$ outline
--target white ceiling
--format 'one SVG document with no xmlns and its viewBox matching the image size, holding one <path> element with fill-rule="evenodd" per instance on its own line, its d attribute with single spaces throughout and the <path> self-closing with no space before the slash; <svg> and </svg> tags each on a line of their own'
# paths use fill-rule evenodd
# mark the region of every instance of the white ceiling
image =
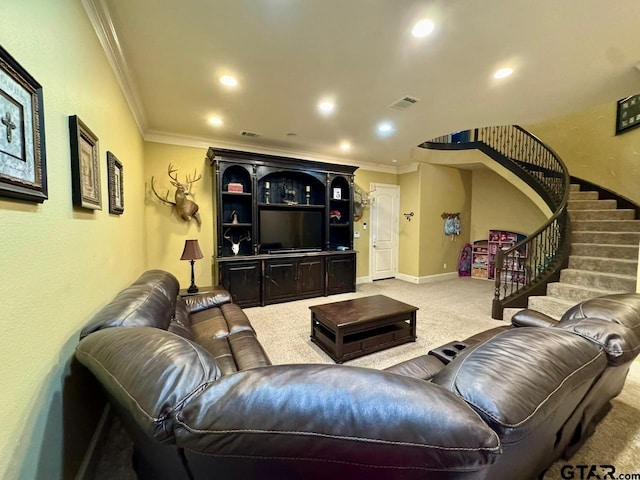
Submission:
<svg viewBox="0 0 640 480">
<path fill-rule="evenodd" d="M 447 133 L 480 126 L 536 123 L 640 92 L 640 7 L 639 0 L 429 0 L 82 0 L 120 80 L 145 139 L 223 147 L 390 168 L 409 165 L 411 149 L 426 140 Z M 429 16 L 437 25 L 432 35 L 418 40 L 409 34 L 415 22 Z M 331 116 L 320 116 L 315 105 L 326 95 L 335 98 L 336 110 Z M 407 94 L 421 101 L 403 112 L 387 107 Z M 224 73 L 235 74 L 240 83 L 234 90 L 225 89 L 217 80 Z M 385 138 L 376 134 L 376 125 L 383 120 L 393 121 L 396 130 Z M 502 66 L 514 67 L 514 75 L 498 81 L 491 76 Z M 225 121 L 221 128 L 208 124 L 208 118 L 217 115 Z M 242 129 L 263 134 L 253 140 L 239 136 Z M 347 154 L 338 149 L 342 139 L 354 145 Z"/>
</svg>

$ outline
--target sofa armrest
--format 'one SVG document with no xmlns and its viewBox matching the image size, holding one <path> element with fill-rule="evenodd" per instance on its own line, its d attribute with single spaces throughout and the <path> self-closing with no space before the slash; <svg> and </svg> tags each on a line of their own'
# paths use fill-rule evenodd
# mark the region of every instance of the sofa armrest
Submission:
<svg viewBox="0 0 640 480">
<path fill-rule="evenodd" d="M 233 302 L 230 293 L 224 289 L 221 288 L 205 292 L 195 295 L 191 295 L 184 298 L 185 303 L 190 314 L 215 307 L 219 307 L 220 305 Z"/>
<path fill-rule="evenodd" d="M 549 316 L 534 310 L 526 309 L 518 312 L 511 318 L 512 325 L 516 327 L 552 327 L 557 325 L 558 321 Z"/>
<path fill-rule="evenodd" d="M 442 387 L 421 380 L 370 369 L 332 365 L 280 365 L 249 370 L 222 378 L 187 405 L 178 415 L 175 431 L 177 445 L 183 448 L 190 466 L 203 474 L 223 465 L 230 476 L 247 468 L 270 468 L 301 479 L 304 471 L 329 472 L 339 466 L 343 468 L 360 467 L 351 478 L 379 477 L 381 471 L 387 471 L 390 478 L 450 478 L 451 472 L 467 472 L 457 478 L 483 478 L 488 466 L 495 461 L 501 450 L 500 440 L 467 403 Z"/>
</svg>

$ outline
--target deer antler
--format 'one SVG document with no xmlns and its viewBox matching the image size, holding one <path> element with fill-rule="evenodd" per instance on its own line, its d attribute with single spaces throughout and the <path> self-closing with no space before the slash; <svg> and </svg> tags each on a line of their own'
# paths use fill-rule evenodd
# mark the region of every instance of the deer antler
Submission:
<svg viewBox="0 0 640 480">
<path fill-rule="evenodd" d="M 242 242 L 242 241 L 249 240 L 251 239 L 250 234 L 247 230 L 246 232 L 247 236 L 246 237 L 242 237 L 238 240 L 238 244 Z"/>
<path fill-rule="evenodd" d="M 165 196 L 165 198 L 162 198 L 156 191 L 154 187 L 154 178 L 152 175 L 151 183 L 151 187 L 153 192 L 156 196 L 158 199 L 167 204 L 174 206 L 176 206 L 176 203 L 168 200 L 169 191 L 167 189 L 167 192 Z"/>
<path fill-rule="evenodd" d="M 229 241 L 233 243 L 232 240 L 231 236 L 227 234 L 230 232 L 230 229 L 228 229 L 223 233 L 223 237 Z"/>
<path fill-rule="evenodd" d="M 194 183 L 198 181 L 202 178 L 202 175 L 197 175 L 197 170 L 194 169 L 194 178 L 192 181 L 189 175 L 186 176 L 186 183 L 190 184 L 188 185 L 190 186 Z"/>
<path fill-rule="evenodd" d="M 177 172 L 177 169 L 174 169 L 171 163 L 170 163 L 168 167 L 168 175 L 171 179 L 170 183 L 176 187 L 181 187 L 182 185 L 179 181 L 177 177 L 177 174 L 174 176 L 171 174 Z"/>
</svg>

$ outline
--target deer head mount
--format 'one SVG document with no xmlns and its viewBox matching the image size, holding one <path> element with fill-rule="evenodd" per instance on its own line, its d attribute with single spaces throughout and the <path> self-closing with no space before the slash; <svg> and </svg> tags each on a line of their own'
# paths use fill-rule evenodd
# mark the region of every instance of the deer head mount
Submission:
<svg viewBox="0 0 640 480">
<path fill-rule="evenodd" d="M 194 202 L 186 197 L 191 193 L 192 184 L 203 178 L 194 171 L 193 179 L 187 174 L 184 184 L 179 181 L 176 174 L 177 170 L 173 168 L 172 164 L 168 165 L 168 175 L 171 183 L 176 189 L 174 197 L 174 202 L 168 199 L 169 192 L 168 189 L 164 197 L 160 196 L 155 189 L 154 184 L 154 178 L 152 175 L 151 184 L 152 190 L 156 197 L 164 203 L 173 206 L 183 220 L 188 221 L 195 220 L 200 227 L 201 221 L 198 211 L 200 207 Z"/>
<path fill-rule="evenodd" d="M 249 232 L 245 231 L 246 236 L 241 235 L 237 242 L 234 242 L 232 234 L 231 229 L 227 229 L 222 236 L 231 243 L 231 249 L 234 255 L 239 255 L 240 246 L 241 242 L 247 240 L 251 240 Z"/>
</svg>

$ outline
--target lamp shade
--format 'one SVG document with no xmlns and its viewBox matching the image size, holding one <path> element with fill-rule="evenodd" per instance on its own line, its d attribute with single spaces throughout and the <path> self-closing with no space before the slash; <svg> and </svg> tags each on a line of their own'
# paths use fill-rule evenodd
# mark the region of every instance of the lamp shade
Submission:
<svg viewBox="0 0 640 480">
<path fill-rule="evenodd" d="M 185 243 L 183 252 L 180 260 L 195 260 L 203 258 L 203 255 L 201 251 L 197 240 L 186 240 Z"/>
</svg>

